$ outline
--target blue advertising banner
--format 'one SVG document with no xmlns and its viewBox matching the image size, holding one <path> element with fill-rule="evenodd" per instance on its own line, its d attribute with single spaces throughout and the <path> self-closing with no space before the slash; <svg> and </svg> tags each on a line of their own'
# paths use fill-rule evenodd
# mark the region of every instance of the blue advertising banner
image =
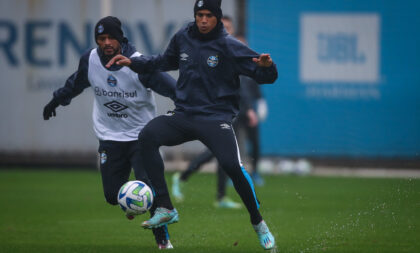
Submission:
<svg viewBox="0 0 420 253">
<path fill-rule="evenodd" d="M 268 155 L 325 157 L 406 158 L 420 158 L 420 53 L 418 43 L 420 39 L 420 2 L 414 0 L 401 2 L 377 0 L 365 1 L 358 0 L 352 1 L 272 0 L 259 1 L 249 0 L 248 9 L 248 38 L 250 46 L 257 51 L 271 53 L 279 71 L 279 77 L 275 84 L 262 86 L 268 104 L 269 116 L 261 128 L 263 154 Z"/>
</svg>

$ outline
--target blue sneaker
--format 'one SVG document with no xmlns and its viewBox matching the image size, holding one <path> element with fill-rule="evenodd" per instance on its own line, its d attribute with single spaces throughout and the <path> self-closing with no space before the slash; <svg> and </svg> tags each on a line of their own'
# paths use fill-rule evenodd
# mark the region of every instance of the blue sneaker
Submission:
<svg viewBox="0 0 420 253">
<path fill-rule="evenodd" d="M 166 225 L 178 222 L 179 219 L 177 210 L 176 209 L 170 210 L 162 207 L 158 207 L 155 211 L 155 213 L 152 218 L 143 222 L 141 226 L 146 229 L 151 229 L 160 227 Z"/>
<path fill-rule="evenodd" d="M 255 231 L 256 232 L 260 242 L 260 245 L 266 250 L 275 250 L 275 240 L 264 220 L 257 225 L 253 225 L 253 227 Z"/>
<path fill-rule="evenodd" d="M 181 183 L 180 176 L 181 174 L 178 172 L 172 176 L 172 194 L 175 199 L 176 202 L 182 202 L 184 199 L 184 197 L 181 191 L 181 187 L 182 181 Z"/>
</svg>

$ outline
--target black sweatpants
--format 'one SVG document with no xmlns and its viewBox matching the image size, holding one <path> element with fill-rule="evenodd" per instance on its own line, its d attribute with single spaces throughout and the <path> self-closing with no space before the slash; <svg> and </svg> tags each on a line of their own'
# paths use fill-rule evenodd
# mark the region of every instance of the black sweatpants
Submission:
<svg viewBox="0 0 420 253">
<path fill-rule="evenodd" d="M 237 133 L 239 130 L 244 129 L 246 136 L 245 140 L 249 140 L 252 150 L 250 153 L 252 162 L 252 171 L 257 173 L 257 164 L 259 160 L 260 153 L 259 140 L 259 136 L 258 125 L 253 127 L 249 126 L 246 118 L 244 119 L 239 118 L 233 122 L 234 131 Z M 194 173 L 198 171 L 203 165 L 211 160 L 214 156 L 210 150 L 206 149 L 203 153 L 200 154 L 192 160 L 187 168 L 181 175 L 180 179 L 183 181 L 187 181 L 190 176 Z M 217 199 L 220 200 L 226 195 L 227 176 L 223 169 L 218 164 L 217 173 Z"/>
<path fill-rule="evenodd" d="M 140 161 L 140 151 L 138 141 L 118 142 L 120 141 L 99 141 L 99 147 L 98 151 L 100 155 L 100 170 L 102 178 L 103 189 L 106 201 L 112 205 L 118 205 L 118 193 L 121 186 L 128 181 L 132 169 L 134 170 L 135 178 L 146 183 L 148 185 L 152 185 Z M 161 244 L 170 238 L 166 226 L 157 229 L 153 229 L 153 234 L 155 235 L 155 239 L 158 244 Z M 153 215 L 156 208 L 155 204 L 150 211 L 151 215 Z"/>
<path fill-rule="evenodd" d="M 177 113 L 164 115 L 158 117 L 149 122 L 139 135 L 140 152 L 142 165 L 146 170 L 152 185 L 156 193 L 156 199 L 157 205 L 171 209 L 173 208 L 164 176 L 164 165 L 159 150 L 159 146 L 172 146 L 181 144 L 188 141 L 198 140 L 208 147 L 217 159 L 220 165 L 232 180 L 235 188 L 248 210 L 252 224 L 257 224 L 263 219 L 258 211 L 259 205 L 251 178 L 243 167 L 241 162 L 236 139 L 231 123 L 217 120 L 200 120 Z"/>
</svg>

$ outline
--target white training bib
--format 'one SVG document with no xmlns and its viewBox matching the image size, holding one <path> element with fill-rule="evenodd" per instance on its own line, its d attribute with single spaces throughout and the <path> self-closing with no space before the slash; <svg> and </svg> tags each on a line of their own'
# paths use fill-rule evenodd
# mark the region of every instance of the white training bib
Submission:
<svg viewBox="0 0 420 253">
<path fill-rule="evenodd" d="M 138 78 L 138 74 L 127 67 L 123 67 L 117 71 L 111 71 L 105 68 L 102 64 L 96 49 L 93 49 L 90 54 L 88 69 L 88 78 L 95 96 L 93 111 L 93 116 L 94 130 L 98 139 L 102 140 L 125 141 L 137 140 L 139 133 L 146 124 L 156 116 L 156 105 L 153 93 L 150 89 L 145 88 Z M 131 56 L 140 56 L 141 54 L 137 52 Z"/>
</svg>

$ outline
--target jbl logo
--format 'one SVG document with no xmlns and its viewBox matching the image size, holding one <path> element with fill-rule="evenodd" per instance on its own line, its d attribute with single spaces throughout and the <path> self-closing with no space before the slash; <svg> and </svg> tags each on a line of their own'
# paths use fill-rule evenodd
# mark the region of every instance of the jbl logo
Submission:
<svg viewBox="0 0 420 253">
<path fill-rule="evenodd" d="M 332 63 L 332 62 L 345 64 L 346 63 L 363 63 L 367 60 L 365 54 L 358 49 L 358 38 L 356 34 L 336 33 L 331 34 L 325 33 L 319 33 L 317 37 L 318 41 L 318 61 L 325 63 Z"/>
<path fill-rule="evenodd" d="M 319 83 L 341 83 L 345 84 L 352 83 L 375 84 L 379 82 L 380 50 L 380 15 L 373 13 L 353 13 L 355 14 L 347 13 L 343 14 L 339 13 L 303 13 L 300 19 L 301 23 L 300 30 L 300 80 L 304 83 L 308 84 Z"/>
</svg>

